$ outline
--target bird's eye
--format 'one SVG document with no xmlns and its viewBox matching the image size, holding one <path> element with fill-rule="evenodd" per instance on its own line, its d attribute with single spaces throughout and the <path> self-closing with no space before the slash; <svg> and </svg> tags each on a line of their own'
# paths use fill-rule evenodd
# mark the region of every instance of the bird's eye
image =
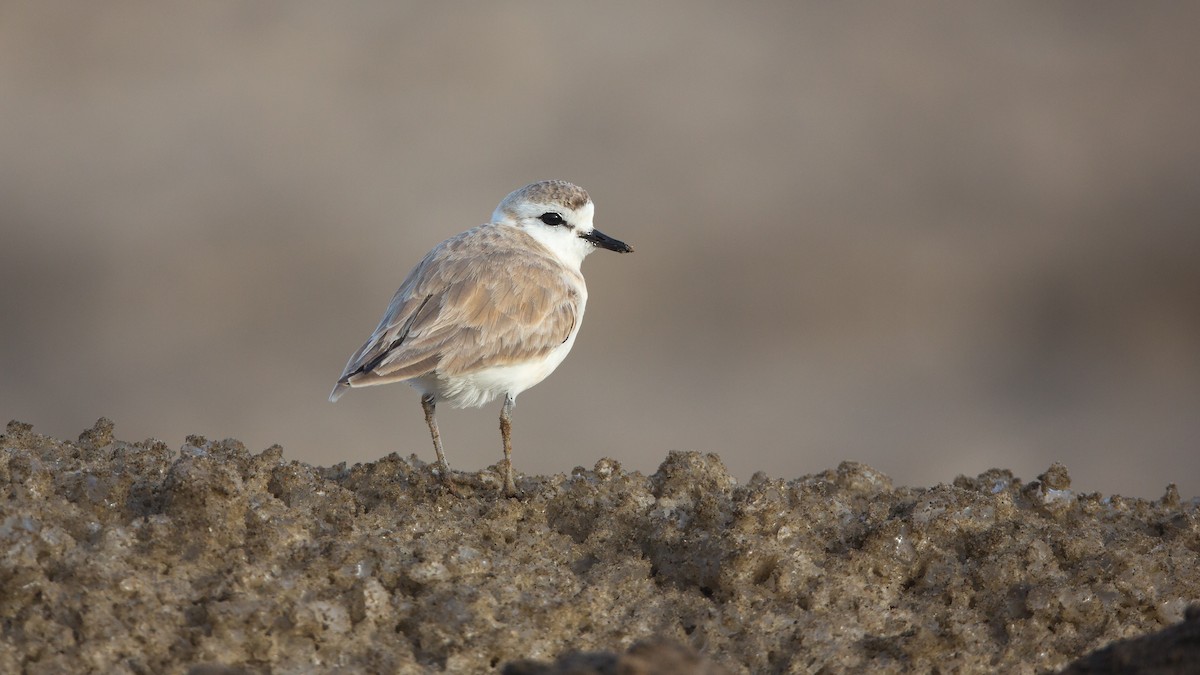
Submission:
<svg viewBox="0 0 1200 675">
<path fill-rule="evenodd" d="M 548 212 L 540 215 L 540 220 L 547 225 L 552 226 L 561 226 L 566 224 L 565 220 L 563 219 L 561 215 L 555 212 Z"/>
</svg>

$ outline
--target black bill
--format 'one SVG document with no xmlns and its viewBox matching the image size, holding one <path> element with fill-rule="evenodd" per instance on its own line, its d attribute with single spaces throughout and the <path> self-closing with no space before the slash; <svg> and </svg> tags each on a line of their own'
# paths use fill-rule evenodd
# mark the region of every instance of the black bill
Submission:
<svg viewBox="0 0 1200 675">
<path fill-rule="evenodd" d="M 633 251 L 632 247 L 621 241 L 608 236 L 597 230 L 593 229 L 591 232 L 578 235 L 582 238 L 592 243 L 597 246 L 620 253 L 627 253 Z"/>
</svg>

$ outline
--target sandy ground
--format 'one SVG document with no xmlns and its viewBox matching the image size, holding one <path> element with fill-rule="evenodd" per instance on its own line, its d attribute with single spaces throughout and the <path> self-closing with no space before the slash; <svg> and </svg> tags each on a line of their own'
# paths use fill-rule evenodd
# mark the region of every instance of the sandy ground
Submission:
<svg viewBox="0 0 1200 675">
<path fill-rule="evenodd" d="M 236 440 L 213 442 L 193 435 L 179 451 L 156 441 L 129 443 L 115 439 L 112 422 L 102 419 L 74 443 L 35 434 L 29 425 L 12 421 L 0 441 L 0 672 L 209 673 L 407 672 L 756 672 L 1047 672 L 1087 656 L 1072 672 L 1139 672 L 1136 665 L 1157 662 L 1168 673 L 1196 667 L 1200 612 L 1187 609 L 1200 595 L 1200 502 L 1183 502 L 1173 488 L 1156 502 L 1077 491 L 1060 464 L 1028 483 L 1001 469 L 927 488 L 895 487 L 888 477 L 860 463 L 790 480 L 759 475 L 739 486 L 716 455 L 672 451 L 653 475 L 628 472 L 608 458 L 565 475 L 519 477 L 523 499 L 501 499 L 496 471 L 461 475 L 460 497 L 446 493 L 422 461 L 391 455 L 373 463 L 321 468 L 286 459 L 279 446 L 254 455 Z M 1115 640 L 1160 634 L 1089 656 Z"/>
</svg>

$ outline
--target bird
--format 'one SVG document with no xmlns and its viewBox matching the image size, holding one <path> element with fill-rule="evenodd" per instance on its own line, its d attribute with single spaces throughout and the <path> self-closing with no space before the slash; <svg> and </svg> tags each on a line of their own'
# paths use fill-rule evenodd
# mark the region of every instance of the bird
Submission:
<svg viewBox="0 0 1200 675">
<path fill-rule="evenodd" d="M 565 180 L 547 180 L 529 184 L 510 193 L 497 206 L 488 222 L 440 242 L 412 269 L 396 291 L 374 332 L 349 360 L 328 399 L 334 403 L 349 389 L 404 381 L 418 391 L 444 485 L 455 492 L 435 416 L 436 404 L 444 402 L 456 408 L 479 407 L 503 397 L 499 423 L 503 446 L 504 494 L 518 497 L 512 469 L 511 425 L 512 409 L 519 394 L 546 379 L 571 351 L 581 326 L 588 294 L 581 268 L 582 260 L 597 248 L 627 254 L 634 248 L 594 228 L 594 204 L 586 190 Z"/>
</svg>

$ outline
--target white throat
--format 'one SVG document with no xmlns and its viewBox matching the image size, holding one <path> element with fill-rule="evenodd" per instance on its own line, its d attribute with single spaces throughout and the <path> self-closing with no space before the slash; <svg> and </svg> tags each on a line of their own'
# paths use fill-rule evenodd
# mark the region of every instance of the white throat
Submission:
<svg viewBox="0 0 1200 675">
<path fill-rule="evenodd" d="M 593 244 L 581 238 L 573 231 L 567 228 L 552 230 L 541 228 L 525 228 L 525 232 L 551 251 L 558 260 L 566 267 L 576 272 L 580 272 L 583 259 L 596 248 Z"/>
</svg>

